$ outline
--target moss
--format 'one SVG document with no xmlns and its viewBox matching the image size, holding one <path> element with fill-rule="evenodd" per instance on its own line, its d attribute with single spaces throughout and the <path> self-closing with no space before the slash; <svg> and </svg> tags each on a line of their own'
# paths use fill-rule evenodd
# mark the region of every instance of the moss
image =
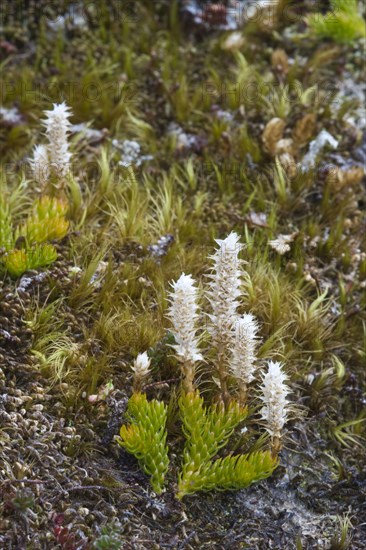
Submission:
<svg viewBox="0 0 366 550">
<path fill-rule="evenodd" d="M 320 36 L 333 39 L 334 41 L 342 43 L 348 43 L 353 41 L 358 38 L 366 38 L 366 27 L 364 19 L 360 14 L 357 0 L 331 0 L 331 11 L 323 15 L 317 14 L 309 18 L 310 27 Z"/>
</svg>

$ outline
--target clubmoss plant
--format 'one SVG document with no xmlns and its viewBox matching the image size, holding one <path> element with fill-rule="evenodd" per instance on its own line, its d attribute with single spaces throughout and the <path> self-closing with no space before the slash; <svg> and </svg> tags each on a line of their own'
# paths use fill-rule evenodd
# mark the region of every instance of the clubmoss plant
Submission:
<svg viewBox="0 0 366 550">
<path fill-rule="evenodd" d="M 214 262 L 212 272 L 209 276 L 210 280 L 206 287 L 205 291 L 212 313 L 208 313 L 208 329 L 215 352 L 215 356 L 212 362 L 215 371 L 223 402 L 227 404 L 231 398 L 228 382 L 231 375 L 234 379 L 239 389 L 239 400 L 245 405 L 248 384 L 254 380 L 256 367 L 256 350 L 259 340 L 257 335 L 259 328 L 258 322 L 253 315 L 248 313 L 241 315 L 237 311 L 240 305 L 239 298 L 242 293 L 241 286 L 244 273 L 241 268 L 243 261 L 237 256 L 243 247 L 237 234 L 233 232 L 225 239 L 216 241 L 219 245 L 215 253 L 210 257 Z M 175 290 L 171 294 L 171 304 L 168 315 L 173 325 L 173 334 L 177 343 L 174 348 L 179 359 L 183 361 L 183 387 L 186 392 L 192 392 L 194 387 L 194 362 L 203 360 L 195 325 L 199 319 L 196 302 L 197 293 L 192 277 L 184 274 L 172 285 Z"/>
<path fill-rule="evenodd" d="M 57 252 L 53 245 L 47 244 L 42 245 L 36 245 L 30 248 L 25 249 L 15 249 L 6 254 L 3 258 L 3 263 L 10 276 L 16 278 L 20 276 L 25 272 L 29 270 L 45 267 L 55 262 L 57 258 Z"/>
<path fill-rule="evenodd" d="M 69 228 L 69 223 L 65 216 L 68 210 L 68 205 L 66 201 L 62 199 L 57 199 L 44 195 L 35 202 L 32 213 L 28 217 L 24 225 L 19 228 L 16 234 L 17 236 L 24 236 L 28 243 L 42 243 L 46 241 L 59 240 L 66 236 Z"/>
<path fill-rule="evenodd" d="M 1 259 L 2 264 L 12 277 L 18 277 L 28 270 L 45 267 L 53 263 L 57 258 L 57 252 L 54 246 L 46 241 L 60 240 L 67 234 L 69 226 L 66 216 L 68 207 L 66 202 L 61 199 L 44 196 L 35 201 L 32 211 L 24 223 L 13 231 L 10 213 L 3 198 L 0 204 L 0 245 L 5 251 Z"/>
<path fill-rule="evenodd" d="M 168 449 L 166 443 L 167 432 L 166 431 L 167 407 L 163 402 L 155 400 L 148 401 L 146 395 L 141 393 L 134 393 L 130 399 L 128 405 L 128 415 L 130 422 L 129 426 L 123 425 L 120 431 L 120 438 L 116 439 L 117 443 L 123 447 L 138 459 L 145 473 L 151 476 L 150 480 L 154 491 L 159 494 L 163 491 L 165 475 L 167 471 L 169 462 L 168 455 Z"/>
<path fill-rule="evenodd" d="M 197 392 L 182 395 L 179 401 L 183 430 L 187 440 L 184 448 L 182 469 L 179 475 L 177 498 L 182 499 L 185 495 L 200 491 L 205 491 L 215 489 L 227 490 L 244 488 L 254 482 L 269 476 L 277 466 L 277 459 L 272 457 L 268 451 L 262 451 L 248 455 L 237 455 L 213 460 L 220 448 L 226 445 L 236 426 L 248 416 L 247 408 L 232 400 L 226 407 L 221 403 L 213 405 L 208 409 L 204 407 L 203 400 Z"/>
<path fill-rule="evenodd" d="M 33 157 L 30 161 L 33 170 L 34 178 L 43 192 L 45 191 L 52 192 L 65 190 L 66 178 L 70 168 L 71 153 L 69 147 L 68 138 L 71 124 L 69 119 L 72 114 L 69 107 L 64 102 L 60 104 L 53 104 L 53 110 L 47 110 L 43 112 L 46 116 L 43 122 L 45 129 L 45 134 L 48 140 L 48 145 L 37 145 L 34 150 Z"/>
<path fill-rule="evenodd" d="M 229 455 L 222 459 L 218 454 L 220 449 L 226 446 L 230 437 L 248 415 L 248 386 L 255 378 L 258 359 L 257 352 L 259 324 L 252 314 L 238 315 L 242 261 L 238 257 L 238 253 L 242 248 L 237 233 L 232 233 L 225 239 L 216 241 L 219 247 L 213 256 L 214 266 L 206 294 L 213 313 L 209 313 L 209 331 L 216 354 L 207 354 L 207 362 L 214 366 L 219 376 L 218 383 L 220 390 L 219 399 L 211 405 L 205 406 L 195 380 L 195 363 L 204 359 L 197 327 L 201 318 L 198 312 L 197 288 L 191 275 L 183 274 L 171 285 L 173 289 L 169 295 L 170 304 L 167 315 L 173 326 L 172 334 L 176 341 L 171 346 L 181 364 L 182 382 L 181 394 L 178 402 L 183 433 L 186 439 L 181 470 L 178 477 L 178 499 L 195 492 L 216 489 L 243 488 L 254 482 L 269 476 L 278 464 L 278 454 L 281 448 L 282 429 L 287 419 L 288 404 L 286 399 L 289 389 L 284 383 L 286 376 L 282 371 L 280 363 L 269 362 L 269 372 L 263 376 L 262 399 L 264 404 L 261 413 L 267 431 L 271 438 L 271 451 L 258 448 L 252 454 Z M 165 430 L 166 410 L 162 402 L 155 401 L 147 402 L 145 395 L 140 394 L 142 381 L 149 371 L 150 363 L 146 352 L 137 357 L 133 367 L 134 375 L 134 392 L 129 403 L 129 415 L 136 420 L 127 428 L 122 425 L 120 443 L 140 460 L 146 472 L 158 477 L 152 480 L 153 488 L 161 490 L 164 477 L 159 468 L 167 468 L 168 460 L 162 449 L 165 444 L 167 434 Z M 160 424 L 149 419 L 149 408 L 164 411 Z M 230 377 L 234 378 L 236 385 L 227 383 Z"/>
</svg>

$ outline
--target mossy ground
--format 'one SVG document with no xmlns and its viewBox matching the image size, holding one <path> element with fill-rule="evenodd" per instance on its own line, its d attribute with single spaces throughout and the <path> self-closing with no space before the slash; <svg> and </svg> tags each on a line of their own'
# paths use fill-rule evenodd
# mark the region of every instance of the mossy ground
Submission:
<svg viewBox="0 0 366 550">
<path fill-rule="evenodd" d="M 103 1 L 78 5 L 10 2 L 2 6 L 1 69 L 1 106 L 17 109 L 20 118 L 16 124 L 0 119 L 2 193 L 7 196 L 15 224 L 22 221 L 38 191 L 26 164 L 33 145 L 42 141 L 40 118 L 52 102 L 66 101 L 73 111 L 73 124 L 88 122 L 97 133 L 73 134 L 73 177 L 69 191 L 72 232 L 58 245 L 59 259 L 50 269 L 13 281 L 4 273 L 0 284 L 1 444 L 0 474 L 2 494 L 0 540 L 3 548 L 231 548 L 364 548 L 366 519 L 365 434 L 366 325 L 365 186 L 361 162 L 365 155 L 365 134 L 355 122 L 361 101 L 345 92 L 347 80 L 356 89 L 364 76 L 362 42 L 341 46 L 309 35 L 301 17 L 314 3 L 293 7 L 291 23 L 280 18 L 244 26 L 244 41 L 237 52 L 221 48 L 227 34 L 206 6 L 201 25 L 189 18 L 181 3 L 144 1 L 127 4 Z M 159 499 L 151 495 L 148 481 L 131 458 L 112 441 L 120 426 L 131 389 L 130 364 L 137 353 L 149 349 L 153 357 L 153 382 L 147 393 L 167 400 L 178 385 L 179 370 L 168 348 L 165 313 L 168 284 L 184 270 L 203 282 L 214 238 L 225 237 L 232 229 L 238 232 L 246 246 L 243 256 L 249 276 L 244 285 L 243 310 L 252 311 L 262 323 L 262 357 L 283 359 L 292 380 L 293 400 L 305 414 L 289 423 L 280 467 L 270 479 L 239 493 L 199 494 L 178 503 L 174 497 L 174 470 L 170 477 L 168 491 Z M 312 140 L 325 128 L 339 142 L 336 152 L 326 148 L 308 173 L 293 172 L 290 160 L 301 164 Z M 118 164 L 121 154 L 117 143 L 127 139 L 139 142 L 142 154 L 153 156 L 132 171 Z M 169 426 L 174 468 L 179 465 L 181 442 L 173 413 Z M 294 234 L 289 252 L 281 256 L 267 244 L 279 234 Z M 105 400 L 93 405 L 87 399 L 111 379 L 115 389 Z M 276 116 L 286 122 L 282 137 L 270 131 L 262 138 L 267 123 Z M 280 137 L 293 139 L 282 145 L 289 156 L 276 165 L 273 150 Z M 236 447 L 250 449 L 254 441 L 243 439 Z M 109 542 L 102 546 L 101 528 L 109 534 Z M 54 14 L 69 13 L 64 22 Z M 152 248 L 166 234 L 166 243 Z"/>
</svg>

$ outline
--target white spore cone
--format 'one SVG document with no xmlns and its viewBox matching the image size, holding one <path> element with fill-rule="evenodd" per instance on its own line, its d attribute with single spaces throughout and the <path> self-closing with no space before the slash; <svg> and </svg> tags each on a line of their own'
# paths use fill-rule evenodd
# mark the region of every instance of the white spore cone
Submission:
<svg viewBox="0 0 366 550">
<path fill-rule="evenodd" d="M 194 364 L 203 359 L 199 349 L 199 340 L 197 333 L 196 322 L 199 318 L 198 311 L 197 296 L 198 292 L 194 280 L 191 275 L 187 275 L 183 273 L 178 280 L 172 283 L 172 292 L 169 293 L 169 298 L 170 304 L 167 315 L 172 323 L 173 328 L 171 331 L 174 336 L 176 343 L 173 347 L 182 365 L 182 369 L 184 377 L 184 384 L 187 391 L 193 391 Z"/>
</svg>

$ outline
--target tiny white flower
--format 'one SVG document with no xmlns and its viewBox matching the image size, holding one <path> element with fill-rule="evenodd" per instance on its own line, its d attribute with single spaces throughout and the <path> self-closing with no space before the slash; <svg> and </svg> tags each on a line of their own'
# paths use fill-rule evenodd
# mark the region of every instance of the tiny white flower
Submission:
<svg viewBox="0 0 366 550">
<path fill-rule="evenodd" d="M 69 267 L 69 271 L 68 269 L 70 275 L 75 276 L 83 271 L 82 270 L 79 266 L 73 266 Z"/>
<path fill-rule="evenodd" d="M 198 143 L 198 136 L 190 133 L 186 133 L 180 126 L 175 123 L 169 123 L 167 134 L 174 140 L 176 150 L 179 152 L 186 150 L 193 149 Z"/>
<path fill-rule="evenodd" d="M 260 412 L 263 419 L 266 423 L 266 431 L 273 437 L 281 438 L 281 431 L 287 420 L 288 404 L 286 397 L 290 392 L 289 388 L 285 383 L 287 376 L 282 370 L 282 365 L 280 362 L 268 361 L 268 371 L 263 377 L 263 383 L 261 386 L 262 394 L 261 399 L 264 405 Z"/>
<path fill-rule="evenodd" d="M 281 255 L 285 254 L 286 252 L 290 251 L 290 247 L 289 243 L 293 242 L 294 236 L 293 234 L 289 235 L 279 234 L 276 239 L 268 241 L 268 243 L 275 251 Z"/>
<path fill-rule="evenodd" d="M 11 126 L 14 126 L 22 124 L 23 120 L 21 114 L 17 108 L 12 108 L 0 107 L 0 116 L 5 124 L 7 124 Z"/>
<path fill-rule="evenodd" d="M 144 162 L 152 160 L 154 156 L 148 155 L 141 155 L 141 146 L 137 141 L 133 140 L 125 140 L 121 142 L 116 139 L 113 139 L 111 144 L 121 152 L 121 158 L 118 164 L 126 168 L 132 165 L 136 165 L 138 167 Z"/>
<path fill-rule="evenodd" d="M 244 39 L 243 35 L 239 32 L 231 32 L 227 37 L 222 44 L 222 49 L 227 50 L 231 50 L 231 51 L 240 49 L 241 47 L 244 43 Z"/>
</svg>

